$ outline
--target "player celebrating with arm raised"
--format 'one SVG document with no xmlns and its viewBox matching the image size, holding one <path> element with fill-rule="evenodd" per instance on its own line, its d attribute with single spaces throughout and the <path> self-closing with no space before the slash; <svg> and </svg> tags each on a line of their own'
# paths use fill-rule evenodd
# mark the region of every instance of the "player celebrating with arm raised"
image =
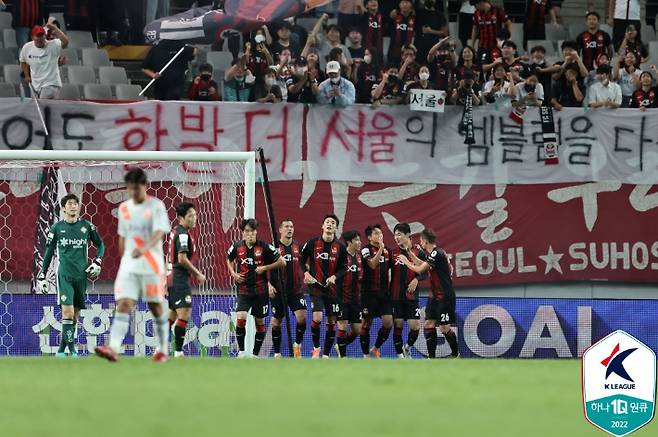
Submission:
<svg viewBox="0 0 658 437">
<path fill-rule="evenodd" d="M 438 320 L 440 330 L 451 348 L 451 357 L 459 356 L 457 337 L 450 325 L 456 321 L 455 312 L 456 296 L 453 288 L 450 265 L 444 251 L 436 246 L 436 236 L 433 230 L 427 228 L 422 231 L 420 236 L 421 246 L 428 255 L 425 261 L 421 260 L 412 252 L 408 250 L 409 259 L 403 254 L 398 255 L 397 260 L 403 263 L 411 270 L 417 273 L 424 273 L 429 271 L 431 286 L 431 292 L 426 309 L 425 334 L 429 358 L 436 358 L 437 339 L 436 326 Z"/>
<path fill-rule="evenodd" d="M 257 324 L 253 352 L 254 357 L 258 356 L 264 340 L 266 332 L 264 321 L 269 309 L 267 272 L 276 269 L 285 268 L 286 262 L 280 255 L 278 250 L 273 246 L 257 239 L 257 233 L 258 223 L 254 218 L 242 220 L 239 227 L 242 232 L 243 239 L 235 242 L 228 250 L 226 262 L 230 275 L 238 286 L 238 294 L 236 332 L 236 336 L 239 348 L 238 358 L 244 358 L 248 357 L 244 350 L 247 317 L 249 309 Z M 236 271 L 234 264 L 238 266 Z"/>
<path fill-rule="evenodd" d="M 62 337 L 56 356 L 65 357 L 67 345 L 71 356 L 77 356 L 75 345 L 75 337 L 76 325 L 81 309 L 86 309 L 85 302 L 88 275 L 91 279 L 95 279 L 99 276 L 101 269 L 101 263 L 105 250 L 105 246 L 94 225 L 90 221 L 79 219 L 80 205 L 78 197 L 72 193 L 62 197 L 60 204 L 64 212 L 64 219 L 54 224 L 49 231 L 47 236 L 46 249 L 41 272 L 37 275 L 37 289 L 46 295 L 48 291 L 48 283 L 46 279 L 46 275 L 54 253 L 57 249 L 59 263 L 58 272 L 58 292 L 62 313 Z M 96 257 L 88 266 L 88 244 L 90 240 L 96 247 Z"/>
<path fill-rule="evenodd" d="M 300 267 L 304 273 L 304 282 L 312 287 L 312 334 L 313 346 L 312 359 L 318 359 L 320 355 L 320 338 L 321 332 L 320 328 L 324 309 L 327 317 L 327 323 L 323 358 L 329 358 L 335 337 L 335 325 L 336 317 L 340 312 L 340 306 L 336 298 L 336 282 L 345 275 L 347 254 L 345 246 L 336 239 L 336 232 L 339 220 L 335 214 L 329 214 L 324 217 L 322 227 L 322 235 L 307 242 L 302 249 L 302 255 L 300 259 Z"/>
<path fill-rule="evenodd" d="M 354 230 L 343 233 L 343 238 L 347 245 L 347 269 L 345 274 L 342 279 L 338 281 L 336 286 L 340 312 L 337 318 L 337 325 L 338 325 L 336 349 L 339 357 L 342 358 L 346 357 L 347 346 L 355 340 L 361 328 L 360 287 L 363 275 L 362 260 L 360 253 L 361 245 L 360 237 L 357 231 Z M 351 326 L 351 331 L 349 336 L 347 332 L 348 322 Z"/>
<path fill-rule="evenodd" d="M 362 289 L 362 315 L 363 319 L 360 337 L 363 355 L 375 358 L 381 358 L 380 348 L 389 336 L 393 323 L 389 285 L 391 264 L 392 266 L 391 250 L 386 247 L 383 242 L 383 233 L 380 224 L 368 225 L 365 232 L 369 242 L 362 250 L 362 255 L 364 262 L 364 273 Z M 374 317 L 382 317 L 382 326 L 378 333 L 374 347 L 369 350 L 370 335 L 369 331 Z"/>
<path fill-rule="evenodd" d="M 129 329 L 130 314 L 139 298 L 143 299 L 147 304 L 154 318 L 154 329 L 158 345 L 152 360 L 156 362 L 165 362 L 168 358 L 168 317 L 164 307 L 165 269 L 163 247 L 163 238 L 170 230 L 170 223 L 166 208 L 161 200 L 147 195 L 148 180 L 144 170 L 137 168 L 127 172 L 124 178 L 129 199 L 119 205 L 118 234 L 119 238 L 118 245 L 121 260 L 114 288 L 116 309 L 111 329 L 109 346 L 96 347 L 95 351 L 97 355 L 110 361 L 117 361 L 123 341 Z"/>
<path fill-rule="evenodd" d="M 271 321 L 274 358 L 280 358 L 281 336 L 281 322 L 287 310 L 283 304 L 282 293 L 286 293 L 287 306 L 294 312 L 297 324 L 295 342 L 293 346 L 293 354 L 295 358 L 301 358 L 301 346 L 306 328 L 306 302 L 302 291 L 301 274 L 299 266 L 299 260 L 301 253 L 301 246 L 293 240 L 294 230 L 294 222 L 288 218 L 280 222 L 279 230 L 280 236 L 279 252 L 286 262 L 285 269 L 273 271 L 271 283 L 269 287 L 272 309 L 272 317 Z"/>
<path fill-rule="evenodd" d="M 418 338 L 420 326 L 420 311 L 417 288 L 420 277 L 397 258 L 400 254 L 409 257 L 411 253 L 422 261 L 426 260 L 424 253 L 419 248 L 414 248 L 410 237 L 411 231 L 409 224 L 405 223 L 398 223 L 394 228 L 394 236 L 397 246 L 393 251 L 392 257 L 394 261 L 391 278 L 391 295 L 394 319 L 394 327 L 393 340 L 396 352 L 399 357 L 411 358 L 410 351 Z M 402 332 L 405 320 L 408 324 L 409 330 L 407 343 L 403 344 Z"/>
<path fill-rule="evenodd" d="M 168 292 L 169 314 L 169 324 L 174 326 L 175 348 L 174 357 L 180 357 L 184 356 L 182 349 L 187 326 L 192 313 L 192 295 L 189 276 L 193 275 L 199 284 L 205 283 L 206 277 L 191 263 L 195 253 L 195 245 L 189 231 L 196 226 L 197 214 L 193 204 L 184 201 L 175 207 L 179 223 L 171 234 L 170 241 L 171 260 L 173 264 L 171 282 Z"/>
</svg>

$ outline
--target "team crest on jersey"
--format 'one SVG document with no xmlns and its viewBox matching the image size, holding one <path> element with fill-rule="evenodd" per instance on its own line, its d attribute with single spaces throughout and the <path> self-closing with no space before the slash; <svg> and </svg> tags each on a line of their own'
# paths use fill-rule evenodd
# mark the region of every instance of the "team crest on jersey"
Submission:
<svg viewBox="0 0 658 437">
<path fill-rule="evenodd" d="M 262 250 L 258 249 L 254 251 L 254 255 L 257 257 L 261 256 L 262 254 Z"/>
<path fill-rule="evenodd" d="M 64 302 L 66 301 L 67 297 L 66 295 L 62 295 L 61 297 L 61 301 Z"/>
<path fill-rule="evenodd" d="M 83 227 L 80 228 L 80 231 L 84 234 L 88 233 L 87 232 L 87 228 L 83 226 Z"/>
<path fill-rule="evenodd" d="M 337 249 L 334 247 L 331 248 L 331 253 L 334 254 L 336 254 L 337 253 Z"/>
</svg>

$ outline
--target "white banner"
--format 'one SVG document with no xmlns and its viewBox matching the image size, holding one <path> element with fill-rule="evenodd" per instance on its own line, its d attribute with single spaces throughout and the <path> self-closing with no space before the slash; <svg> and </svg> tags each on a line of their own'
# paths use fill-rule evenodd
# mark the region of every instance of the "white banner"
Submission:
<svg viewBox="0 0 658 437">
<path fill-rule="evenodd" d="M 54 149 L 65 150 L 119 150 L 166 151 L 248 151 L 263 147 L 268 164 L 268 172 L 271 180 L 301 180 L 302 130 L 303 106 L 295 104 L 280 104 L 274 105 L 241 103 L 187 102 L 164 102 L 152 101 L 124 104 L 101 104 L 86 102 L 54 101 L 40 100 Z M 47 145 L 33 100 L 0 99 L 0 149 L 42 149 Z"/>
<path fill-rule="evenodd" d="M 445 91 L 439 90 L 432 90 L 414 89 L 410 91 L 410 100 L 409 109 L 413 111 L 422 111 L 443 113 L 445 106 L 445 98 L 446 94 Z"/>
<path fill-rule="evenodd" d="M 458 130 L 463 111 L 461 107 L 447 106 L 444 113 L 414 112 L 405 107 L 384 107 L 354 106 L 338 110 L 315 106 L 308 113 L 308 144 L 309 178 L 316 180 L 457 184 L 496 184 L 509 183 L 528 184 L 595 181 L 616 181 L 635 184 L 658 184 L 658 110 L 641 111 L 632 109 L 610 110 L 572 108 L 554 112 L 556 133 L 559 146 L 559 165 L 545 165 L 543 140 L 538 108 L 529 108 L 521 125 L 509 119 L 511 108 L 491 106 L 474 108 L 475 145 L 466 145 Z"/>
</svg>

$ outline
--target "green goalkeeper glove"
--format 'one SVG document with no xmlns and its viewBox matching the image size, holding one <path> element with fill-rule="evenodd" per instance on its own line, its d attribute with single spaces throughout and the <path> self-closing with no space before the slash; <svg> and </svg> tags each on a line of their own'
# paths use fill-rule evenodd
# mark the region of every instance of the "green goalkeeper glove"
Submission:
<svg viewBox="0 0 658 437">
<path fill-rule="evenodd" d="M 101 270 L 101 266 L 102 260 L 101 258 L 95 258 L 85 271 L 88 276 L 93 280 L 97 279 L 100 274 Z"/>
</svg>

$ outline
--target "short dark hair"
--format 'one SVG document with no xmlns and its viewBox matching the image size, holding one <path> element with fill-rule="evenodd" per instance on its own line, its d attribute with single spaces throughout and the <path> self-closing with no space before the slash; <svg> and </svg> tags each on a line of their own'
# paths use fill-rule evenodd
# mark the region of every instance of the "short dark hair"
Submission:
<svg viewBox="0 0 658 437">
<path fill-rule="evenodd" d="M 198 69 L 200 73 L 201 72 L 208 72 L 212 73 L 213 72 L 213 68 L 211 64 L 205 63 L 203 64 L 201 64 Z"/>
<path fill-rule="evenodd" d="M 288 218 L 283 218 L 285 219 L 280 220 L 279 225 L 279 227 L 284 226 L 282 225 L 286 222 L 289 222 L 294 223 L 292 219 Z"/>
<path fill-rule="evenodd" d="M 409 234 L 411 233 L 411 229 L 409 224 L 407 223 L 399 223 L 395 225 L 393 232 L 399 231 L 404 234 Z"/>
<path fill-rule="evenodd" d="M 330 213 L 325 215 L 322 222 L 324 223 L 324 222 L 327 218 L 331 218 L 335 220 L 337 226 L 339 225 L 340 221 L 337 216 L 333 213 Z"/>
<path fill-rule="evenodd" d="M 436 235 L 434 231 L 430 228 L 426 228 L 422 230 L 420 236 L 425 240 L 431 244 L 434 244 L 436 241 Z"/>
<path fill-rule="evenodd" d="M 60 204 L 62 208 L 64 208 L 69 200 L 74 200 L 77 204 L 78 202 L 79 205 L 80 201 L 77 195 L 76 195 L 72 193 L 66 195 L 61 199 Z"/>
<path fill-rule="evenodd" d="M 328 32 L 332 30 L 335 30 L 341 33 L 340 28 L 335 24 L 330 24 L 326 27 L 325 31 Z"/>
<path fill-rule="evenodd" d="M 147 176 L 144 170 L 140 168 L 133 168 L 126 173 L 124 177 L 124 183 L 129 184 L 146 185 L 148 182 Z"/>
<path fill-rule="evenodd" d="M 611 67 L 607 64 L 602 64 L 597 67 L 596 72 L 598 74 L 611 74 Z"/>
<path fill-rule="evenodd" d="M 515 51 L 517 48 L 517 46 L 515 42 L 511 40 L 508 39 L 503 42 L 502 47 L 510 47 L 514 49 Z"/>
<path fill-rule="evenodd" d="M 240 223 L 239 227 L 240 231 L 244 231 L 247 226 L 249 226 L 252 230 L 256 230 L 258 227 L 258 223 L 255 219 L 251 218 L 247 219 L 243 219 Z"/>
<path fill-rule="evenodd" d="M 195 209 L 195 207 L 192 203 L 188 202 L 182 202 L 175 207 L 176 212 L 178 217 L 185 217 L 189 211 L 191 209 Z"/>
<path fill-rule="evenodd" d="M 363 35 L 363 34 L 362 30 L 359 27 L 353 26 L 348 30 L 348 34 L 352 32 L 357 32 Z"/>
<path fill-rule="evenodd" d="M 345 242 L 349 243 L 353 241 L 355 238 L 360 237 L 358 231 L 354 230 L 351 230 L 343 232 L 342 236 Z"/>
<path fill-rule="evenodd" d="M 565 50 L 563 49 L 568 48 L 575 50 L 578 50 L 578 45 L 576 41 L 570 40 L 566 40 L 562 42 L 561 46 L 561 50 Z"/>
<path fill-rule="evenodd" d="M 366 237 L 370 237 L 375 229 L 380 229 L 378 230 L 382 231 L 382 228 L 380 224 L 371 224 L 366 227 L 365 232 Z"/>
<path fill-rule="evenodd" d="M 538 45 L 531 48 L 530 51 L 531 54 L 537 51 L 539 51 L 545 54 L 546 52 L 546 51 L 545 47 L 541 45 Z"/>
<path fill-rule="evenodd" d="M 590 16 L 595 16 L 600 22 L 600 14 L 595 11 L 588 11 L 586 14 L 585 18 L 588 18 Z"/>
</svg>

